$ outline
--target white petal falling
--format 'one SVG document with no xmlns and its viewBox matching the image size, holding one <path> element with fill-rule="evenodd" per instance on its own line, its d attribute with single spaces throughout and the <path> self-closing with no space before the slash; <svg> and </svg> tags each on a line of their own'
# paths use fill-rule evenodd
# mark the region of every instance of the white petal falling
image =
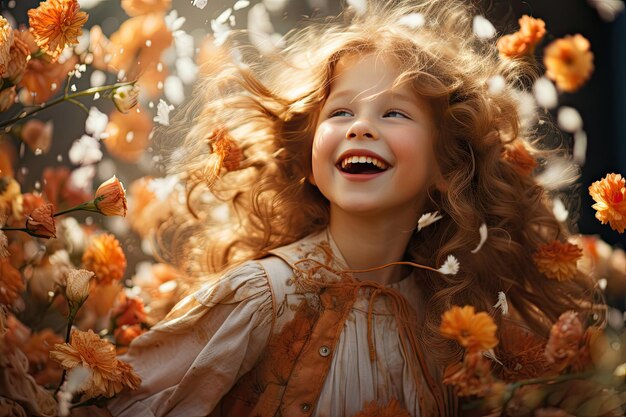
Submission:
<svg viewBox="0 0 626 417">
<path fill-rule="evenodd" d="M 587 144 L 587 133 L 583 130 L 578 130 L 574 135 L 574 140 L 573 155 L 574 161 L 580 165 L 584 165 L 586 160 Z"/>
<path fill-rule="evenodd" d="M 204 9 L 208 3 L 208 0 L 193 0 L 193 1 L 192 5 L 200 9 Z"/>
<path fill-rule="evenodd" d="M 486 224 L 482 223 L 479 229 L 480 238 L 480 242 L 479 243 L 475 249 L 470 252 L 472 253 L 477 253 L 482 247 L 486 241 L 488 236 L 488 229 Z"/>
<path fill-rule="evenodd" d="M 95 139 L 101 139 L 104 132 L 108 124 L 108 115 L 102 112 L 97 108 L 92 106 L 89 111 L 89 114 L 86 120 L 85 125 L 85 131 Z"/>
<path fill-rule="evenodd" d="M 496 304 L 493 307 L 497 309 L 498 307 L 501 311 L 503 316 L 504 315 L 508 315 L 509 311 L 508 303 L 506 295 L 503 291 L 499 291 L 501 292 L 498 292 L 498 300 Z"/>
<path fill-rule="evenodd" d="M 399 19 L 397 23 L 401 25 L 405 26 L 411 29 L 415 29 L 425 26 L 425 16 L 421 13 L 410 13 L 405 15 L 404 15 Z"/>
<path fill-rule="evenodd" d="M 574 133 L 582 129 L 583 125 L 582 118 L 577 110 L 571 107 L 564 106 L 559 109 L 557 119 L 558 124 L 561 129 L 569 133 Z"/>
<path fill-rule="evenodd" d="M 69 158 L 72 163 L 78 165 L 89 165 L 97 163 L 102 159 L 103 155 L 102 151 L 100 149 L 100 142 L 96 139 L 87 135 L 83 135 L 78 140 L 74 141 L 69 151 Z"/>
<path fill-rule="evenodd" d="M 105 84 L 106 82 L 106 74 L 102 71 L 98 70 L 94 70 L 96 71 L 93 71 L 90 77 L 90 83 L 91 87 L 99 87 Z"/>
<path fill-rule="evenodd" d="M 236 11 L 244 8 L 249 6 L 250 2 L 247 0 L 237 0 L 233 6 L 233 10 Z"/>
<path fill-rule="evenodd" d="M 506 85 L 506 81 L 502 75 L 494 75 L 487 80 L 488 93 L 493 96 L 498 95 L 504 92 Z"/>
<path fill-rule="evenodd" d="M 534 95 L 538 105 L 543 108 L 552 109 L 556 107 L 558 103 L 558 94 L 556 88 L 552 82 L 546 77 L 540 77 L 534 84 L 533 89 Z"/>
<path fill-rule="evenodd" d="M 438 273 L 439 272 L 446 275 L 455 275 L 458 273 L 460 265 L 459 264 L 458 260 L 453 255 L 449 255 L 442 266 L 438 269 Z"/>
<path fill-rule="evenodd" d="M 431 212 L 423 214 L 418 221 L 417 231 L 421 231 L 424 227 L 426 227 L 434 223 L 442 218 L 438 211 L 434 211 L 436 212 Z"/>
<path fill-rule="evenodd" d="M 553 200 L 553 206 L 552 210 L 555 217 L 559 222 L 563 222 L 567 220 L 569 213 L 561 199 L 557 197 L 556 196 Z"/>
<path fill-rule="evenodd" d="M 354 8 L 354 9 L 358 15 L 362 15 L 366 13 L 367 11 L 367 1 L 365 0 L 347 0 L 348 5 Z"/>
<path fill-rule="evenodd" d="M 155 116 L 153 120 L 158 123 L 162 125 L 169 126 L 169 115 L 170 111 L 174 109 L 174 105 L 169 105 L 161 98 L 157 107 L 157 116 Z"/>
<path fill-rule="evenodd" d="M 547 160 L 545 170 L 536 176 L 537 183 L 549 190 L 557 190 L 574 184 L 580 175 L 580 168 L 568 158 L 556 157 L 552 157 Z"/>
<path fill-rule="evenodd" d="M 182 80 L 177 75 L 171 75 L 166 78 L 164 85 L 164 90 L 165 96 L 169 102 L 175 105 L 179 105 L 183 103 L 185 99 L 184 90 L 184 86 Z"/>
<path fill-rule="evenodd" d="M 474 16 L 472 27 L 473 33 L 480 39 L 489 39 L 496 35 L 496 30 L 492 23 L 484 17 L 480 15 Z"/>
</svg>

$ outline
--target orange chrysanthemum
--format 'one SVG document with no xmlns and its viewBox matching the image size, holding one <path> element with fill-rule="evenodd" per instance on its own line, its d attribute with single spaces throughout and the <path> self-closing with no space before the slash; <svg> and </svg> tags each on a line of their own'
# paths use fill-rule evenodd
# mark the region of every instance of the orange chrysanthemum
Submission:
<svg viewBox="0 0 626 417">
<path fill-rule="evenodd" d="M 20 295 L 24 290 L 25 286 L 20 271 L 11 264 L 9 257 L 0 258 L 0 305 L 11 305 Z"/>
<path fill-rule="evenodd" d="M 124 275 L 126 268 L 126 258 L 118 240 L 111 234 L 103 234 L 94 238 L 83 254 L 82 261 L 85 269 L 95 272 L 95 278 L 98 284 L 105 285 L 121 280 Z"/>
<path fill-rule="evenodd" d="M 556 323 L 552 326 L 549 339 L 544 352 L 546 358 L 552 366 L 555 372 L 560 372 L 568 366 L 578 355 L 584 331 L 580 320 L 577 313 L 572 311 L 567 311 L 560 316 Z"/>
<path fill-rule="evenodd" d="M 589 192 L 591 196 L 596 203 L 591 207 L 597 211 L 595 216 L 603 224 L 609 223 L 610 227 L 622 234 L 626 227 L 626 180 L 619 174 L 611 173 L 601 180 L 594 182 L 589 188 Z"/>
<path fill-rule="evenodd" d="M 440 329 L 441 334 L 445 337 L 458 341 L 461 346 L 465 347 L 467 351 L 485 351 L 493 348 L 499 343 L 495 335 L 497 328 L 491 316 L 484 312 L 475 313 L 474 306 L 467 305 L 463 307 L 454 306 L 443 314 Z"/>
<path fill-rule="evenodd" d="M 527 15 L 523 15 L 518 21 L 520 28 L 519 33 L 523 40 L 533 47 L 539 43 L 543 38 L 546 32 L 545 23 L 542 19 L 533 18 Z"/>
<path fill-rule="evenodd" d="M 594 69 L 593 59 L 594 57 L 590 49 L 590 42 L 580 34 L 576 35 L 558 39 L 546 47 L 544 53 L 544 61 L 546 68 L 546 76 L 554 81 L 560 90 L 568 92 L 573 92 L 580 88 L 589 78 Z"/>
<path fill-rule="evenodd" d="M 143 300 L 137 297 L 130 297 L 123 293 L 121 293 L 117 301 L 117 305 L 111 313 L 111 317 L 115 322 L 116 326 L 132 325 L 144 323 L 146 322 L 147 318 L 146 312 L 145 312 Z"/>
<path fill-rule="evenodd" d="M 54 58 L 58 57 L 66 45 L 70 45 L 78 43 L 78 38 L 82 33 L 82 28 L 88 18 L 87 13 L 80 11 L 80 6 L 77 0 L 49 0 L 40 3 L 39 8 L 28 10 L 29 21 L 29 25 L 37 43 L 44 51 Z"/>
<path fill-rule="evenodd" d="M 497 41 L 497 47 L 501 57 L 506 58 L 512 58 L 521 57 L 533 54 L 536 46 L 541 40 L 545 34 L 545 23 L 542 19 L 537 19 L 524 15 L 519 20 L 520 29 L 515 33 L 503 36 Z"/>
<path fill-rule="evenodd" d="M 90 329 L 86 332 L 76 330 L 72 331 L 70 343 L 57 344 L 50 353 L 51 358 L 60 363 L 62 367 L 69 370 L 81 365 L 91 371 L 89 378 L 81 388 L 85 398 L 94 398 L 98 396 L 112 397 L 126 387 L 136 389 L 141 381 L 130 365 L 117 359 L 115 348 L 111 343 L 102 339 Z"/>
<path fill-rule="evenodd" d="M 511 163 L 514 169 L 522 176 L 529 176 L 537 166 L 537 161 L 530 154 L 521 141 L 516 141 L 511 144 L 506 146 L 503 153 L 503 159 Z"/>
<path fill-rule="evenodd" d="M 555 240 L 539 246 L 533 256 L 533 259 L 539 271 L 551 279 L 562 281 L 566 281 L 571 279 L 576 275 L 577 269 L 577 262 L 582 256 L 582 249 L 577 245 L 567 242 L 562 242 Z"/>
</svg>

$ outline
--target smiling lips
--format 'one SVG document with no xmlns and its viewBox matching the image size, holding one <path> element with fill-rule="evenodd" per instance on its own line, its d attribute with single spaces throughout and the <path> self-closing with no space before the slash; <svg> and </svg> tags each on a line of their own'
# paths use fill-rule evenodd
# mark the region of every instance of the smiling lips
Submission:
<svg viewBox="0 0 626 417">
<path fill-rule="evenodd" d="M 366 175 L 371 176 L 374 174 L 379 174 L 387 170 L 391 165 L 380 156 L 373 152 L 365 150 L 352 150 L 343 153 L 336 164 L 337 168 L 343 173 L 354 175 Z"/>
</svg>

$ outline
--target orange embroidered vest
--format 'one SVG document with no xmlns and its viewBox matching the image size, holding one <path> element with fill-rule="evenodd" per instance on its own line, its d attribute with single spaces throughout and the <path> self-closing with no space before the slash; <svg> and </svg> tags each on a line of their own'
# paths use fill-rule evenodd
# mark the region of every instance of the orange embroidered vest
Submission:
<svg viewBox="0 0 626 417">
<path fill-rule="evenodd" d="M 322 233 L 271 252 L 274 256 L 259 261 L 267 273 L 274 303 L 274 317 L 273 330 L 263 355 L 255 367 L 240 379 L 220 403 L 210 417 L 305 417 L 311 415 L 318 400 L 332 360 L 334 350 L 360 288 L 374 286 L 372 298 L 387 291 L 379 285 L 364 283 L 336 272 L 341 269 L 337 263 L 328 239 L 324 239 Z M 413 351 L 405 357 L 415 357 L 413 364 L 421 416 L 455 416 L 457 406 L 450 392 L 432 375 L 433 371 L 426 362 L 419 346 L 414 342 L 410 345 Z M 370 351 L 375 359 L 375 354 L 370 346 Z M 395 297 L 403 297 L 396 292 Z"/>
</svg>

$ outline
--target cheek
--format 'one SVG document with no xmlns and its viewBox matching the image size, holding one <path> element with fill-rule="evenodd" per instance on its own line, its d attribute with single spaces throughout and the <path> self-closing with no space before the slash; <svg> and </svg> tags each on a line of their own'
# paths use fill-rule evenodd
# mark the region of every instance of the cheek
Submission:
<svg viewBox="0 0 626 417">
<path fill-rule="evenodd" d="M 322 124 L 317 129 L 314 138 L 312 148 L 312 169 L 314 174 L 323 164 L 332 163 L 332 152 L 334 147 L 332 139 L 331 129 L 329 127 Z"/>
</svg>

